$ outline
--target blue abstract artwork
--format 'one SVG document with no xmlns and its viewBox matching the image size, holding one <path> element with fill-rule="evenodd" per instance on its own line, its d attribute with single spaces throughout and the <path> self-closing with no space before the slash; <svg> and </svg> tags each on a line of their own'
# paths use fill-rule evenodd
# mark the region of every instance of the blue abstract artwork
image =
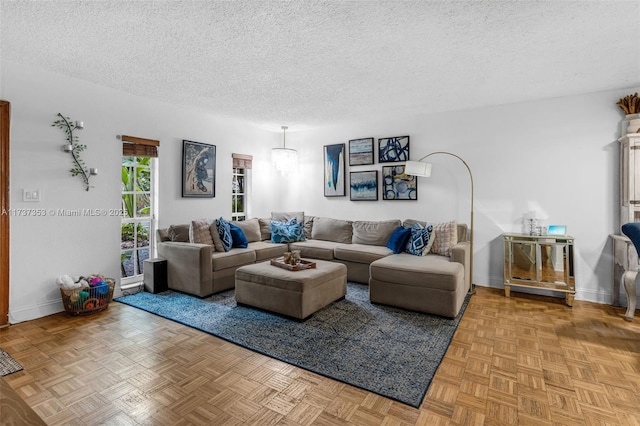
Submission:
<svg viewBox="0 0 640 426">
<path fill-rule="evenodd" d="M 350 172 L 350 200 L 355 201 L 374 201 L 378 200 L 378 171 L 362 171 L 360 172 Z"/>
<path fill-rule="evenodd" d="M 349 140 L 349 166 L 362 165 L 369 165 L 374 164 L 374 138 L 365 138 L 361 139 Z"/>
<path fill-rule="evenodd" d="M 409 136 L 403 136 L 399 137 L 391 137 L 378 139 L 379 149 L 379 163 L 388 162 L 400 162 L 409 160 Z"/>
<path fill-rule="evenodd" d="M 382 169 L 383 200 L 417 200 L 417 180 L 416 176 L 410 176 L 405 173 L 405 165 L 399 166 L 384 166 Z"/>
<path fill-rule="evenodd" d="M 324 145 L 324 197 L 341 196 L 345 196 L 345 144 Z"/>
<path fill-rule="evenodd" d="M 211 198 L 215 196 L 215 172 L 216 146 L 187 140 L 183 140 L 182 186 L 182 197 L 200 197 Z"/>
</svg>

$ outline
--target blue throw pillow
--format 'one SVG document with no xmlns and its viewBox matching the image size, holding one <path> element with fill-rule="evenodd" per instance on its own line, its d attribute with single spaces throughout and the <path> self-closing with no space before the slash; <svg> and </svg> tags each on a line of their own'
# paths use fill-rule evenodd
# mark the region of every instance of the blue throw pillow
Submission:
<svg viewBox="0 0 640 426">
<path fill-rule="evenodd" d="M 225 252 L 228 252 L 231 248 L 233 243 L 229 224 L 226 220 L 221 217 L 218 219 L 216 219 L 216 226 Z"/>
<path fill-rule="evenodd" d="M 270 225 L 271 235 L 271 242 L 276 243 L 284 243 L 300 241 L 305 241 L 303 224 L 299 224 L 295 218 L 293 218 L 286 222 L 271 221 Z"/>
<path fill-rule="evenodd" d="M 433 227 L 431 224 L 424 227 L 417 223 L 410 229 L 411 235 L 407 242 L 405 250 L 408 253 L 419 256 L 422 256 L 427 254 L 433 244 Z"/>
<path fill-rule="evenodd" d="M 232 223 L 229 223 L 231 239 L 232 241 L 232 247 L 241 248 L 248 248 L 248 240 L 245 235 L 242 229 Z"/>
<path fill-rule="evenodd" d="M 386 244 L 387 248 L 393 251 L 394 254 L 397 254 L 401 252 L 405 249 L 407 242 L 411 235 L 411 228 L 405 228 L 402 226 L 400 226 L 394 230 Z"/>
</svg>

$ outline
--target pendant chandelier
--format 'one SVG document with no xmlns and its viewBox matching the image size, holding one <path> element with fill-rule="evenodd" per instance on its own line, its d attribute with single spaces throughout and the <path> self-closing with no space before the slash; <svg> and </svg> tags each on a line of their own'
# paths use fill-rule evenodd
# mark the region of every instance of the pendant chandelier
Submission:
<svg viewBox="0 0 640 426">
<path fill-rule="evenodd" d="M 285 176 L 295 170 L 297 166 L 297 151 L 293 149 L 286 148 L 286 131 L 288 128 L 288 126 L 281 126 L 283 133 L 283 148 L 272 148 L 272 161 L 275 167 L 281 174 Z"/>
</svg>

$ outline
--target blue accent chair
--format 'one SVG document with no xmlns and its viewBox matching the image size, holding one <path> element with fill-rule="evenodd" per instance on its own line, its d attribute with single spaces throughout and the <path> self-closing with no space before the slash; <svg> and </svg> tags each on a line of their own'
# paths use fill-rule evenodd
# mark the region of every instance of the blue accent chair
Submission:
<svg viewBox="0 0 640 426">
<path fill-rule="evenodd" d="M 625 320 L 630 321 L 632 320 L 634 315 L 637 301 L 636 294 L 636 287 L 640 281 L 640 273 L 636 272 L 635 279 L 627 279 L 626 273 L 623 282 L 628 301 L 627 310 L 625 316 Z M 640 259 L 640 222 L 630 222 L 632 223 L 627 223 L 622 226 L 622 232 L 631 240 L 635 247 Z"/>
</svg>

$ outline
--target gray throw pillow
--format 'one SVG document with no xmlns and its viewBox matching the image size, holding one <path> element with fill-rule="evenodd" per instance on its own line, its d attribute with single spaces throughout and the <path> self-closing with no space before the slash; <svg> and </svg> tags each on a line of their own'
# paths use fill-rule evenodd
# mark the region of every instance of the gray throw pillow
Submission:
<svg viewBox="0 0 640 426">
<path fill-rule="evenodd" d="M 172 225 L 169 227 L 168 234 L 171 241 L 178 242 L 189 242 L 189 236 L 190 224 L 186 224 L 184 225 Z"/>
</svg>

